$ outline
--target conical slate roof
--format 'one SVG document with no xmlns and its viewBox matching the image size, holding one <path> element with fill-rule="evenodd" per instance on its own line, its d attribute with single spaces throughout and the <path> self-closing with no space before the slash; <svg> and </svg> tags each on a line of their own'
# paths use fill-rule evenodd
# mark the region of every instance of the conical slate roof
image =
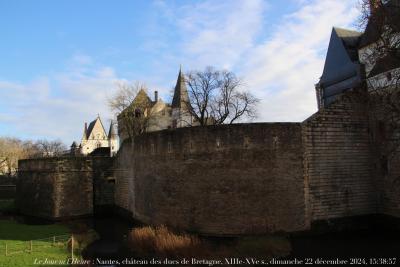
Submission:
<svg viewBox="0 0 400 267">
<path fill-rule="evenodd" d="M 108 136 L 109 139 L 115 137 L 117 135 L 115 131 L 114 123 L 112 122 L 111 122 L 109 131 Z"/>
<path fill-rule="evenodd" d="M 87 140 L 88 137 L 87 132 L 87 123 L 85 122 L 83 134 L 82 140 Z"/>
<path fill-rule="evenodd" d="M 172 108 L 177 108 L 186 107 L 189 102 L 189 99 L 186 85 L 184 76 L 180 68 L 176 84 L 174 91 L 174 94 L 172 102 Z"/>
</svg>

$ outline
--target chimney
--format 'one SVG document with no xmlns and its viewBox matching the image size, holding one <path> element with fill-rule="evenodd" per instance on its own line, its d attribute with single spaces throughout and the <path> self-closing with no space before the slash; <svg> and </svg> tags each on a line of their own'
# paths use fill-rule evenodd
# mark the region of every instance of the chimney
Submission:
<svg viewBox="0 0 400 267">
<path fill-rule="evenodd" d="M 154 91 L 154 96 L 155 102 L 158 102 L 158 91 Z"/>
</svg>

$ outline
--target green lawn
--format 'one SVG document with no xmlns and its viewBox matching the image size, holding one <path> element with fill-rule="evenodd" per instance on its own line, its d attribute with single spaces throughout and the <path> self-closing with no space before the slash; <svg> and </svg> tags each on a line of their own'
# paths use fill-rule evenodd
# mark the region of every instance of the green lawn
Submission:
<svg viewBox="0 0 400 267">
<path fill-rule="evenodd" d="M 66 260 L 70 255 L 66 247 L 56 239 L 56 242 L 53 246 L 53 238 L 49 238 L 49 237 L 69 234 L 69 230 L 66 226 L 54 224 L 48 225 L 30 225 L 22 224 L 9 220 L 0 220 L 0 266 L 40 266 L 39 264 L 34 265 L 35 260 L 37 261 L 48 259 L 48 261 L 52 260 L 61 261 Z M 32 253 L 26 252 L 30 250 L 30 244 L 29 240 L 34 240 L 32 243 Z M 5 249 L 7 243 L 7 249 L 10 256 L 5 256 Z M 58 238 L 62 241 L 62 239 L 66 240 L 66 236 L 63 238 Z M 35 240 L 37 239 L 45 239 L 43 240 Z"/>
</svg>

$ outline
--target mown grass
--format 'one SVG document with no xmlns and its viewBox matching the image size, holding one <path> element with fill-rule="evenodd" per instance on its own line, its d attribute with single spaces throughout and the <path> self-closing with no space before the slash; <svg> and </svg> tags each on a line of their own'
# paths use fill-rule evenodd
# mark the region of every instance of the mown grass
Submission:
<svg viewBox="0 0 400 267">
<path fill-rule="evenodd" d="M 39 266 L 34 264 L 35 260 L 43 260 L 47 258 L 49 260 L 63 261 L 67 259 L 70 254 L 65 246 L 63 246 L 59 243 L 52 247 L 52 239 L 35 241 L 33 242 L 32 253 L 27 253 L 30 249 L 30 244 L 29 240 L 48 238 L 52 236 L 57 236 L 69 234 L 69 230 L 66 226 L 54 224 L 50 225 L 28 225 L 9 220 L 0 220 L 0 266 Z M 5 248 L 6 244 L 11 255 L 5 257 Z M 23 251 L 25 252 L 14 253 L 18 251 Z"/>
<path fill-rule="evenodd" d="M 176 233 L 164 226 L 154 227 L 148 227 L 135 228 L 130 232 L 128 241 L 131 249 L 138 255 L 142 257 L 156 257 L 161 258 L 166 257 L 178 259 L 181 258 L 191 258 L 218 259 L 238 257 L 243 258 L 250 257 L 264 259 L 270 259 L 274 257 L 283 257 L 289 255 L 291 251 L 290 241 L 286 237 L 274 235 L 264 236 L 243 237 L 228 239 L 215 239 L 211 240 L 206 238 L 201 238 L 195 235 L 183 233 Z"/>
</svg>

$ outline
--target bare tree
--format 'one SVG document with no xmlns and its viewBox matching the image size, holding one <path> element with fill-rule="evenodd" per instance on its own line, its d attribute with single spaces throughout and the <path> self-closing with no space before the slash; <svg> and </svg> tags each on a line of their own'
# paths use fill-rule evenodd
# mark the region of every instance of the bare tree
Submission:
<svg viewBox="0 0 400 267">
<path fill-rule="evenodd" d="M 367 72 L 382 71 L 386 71 L 400 67 L 400 0 L 361 0 L 361 14 L 359 18 L 359 23 L 361 28 L 365 28 L 365 32 L 361 42 L 364 42 L 363 46 L 367 46 L 367 49 L 363 49 L 362 60 L 367 68 Z M 400 73 L 391 73 L 391 78 L 384 81 L 390 85 L 398 85 L 399 83 Z M 372 87 L 382 88 L 382 84 L 368 84 Z M 369 69 L 372 67 L 375 67 L 379 69 Z"/>
<path fill-rule="evenodd" d="M 4 138 L 0 138 L 0 167 L 4 167 L 2 171 L 9 175 L 13 174 L 17 168 L 18 163 L 18 159 L 22 156 L 23 151 L 22 150 L 21 142 L 19 139 L 6 137 Z"/>
<path fill-rule="evenodd" d="M 227 71 L 220 71 L 208 66 L 204 71 L 192 71 L 187 74 L 185 80 L 189 95 L 186 104 L 186 111 L 194 118 L 193 122 L 202 125 L 230 123 L 231 124 L 242 119 L 252 119 L 256 117 L 256 106 L 259 100 L 248 91 L 243 90 L 243 83 L 234 73 Z"/>
<path fill-rule="evenodd" d="M 28 158 L 37 157 L 40 151 L 36 143 L 32 141 L 22 141 L 19 139 L 11 137 L 0 137 L 0 173 L 6 173 L 10 175 L 14 174 L 17 169 L 18 165 L 18 160 Z"/>
<path fill-rule="evenodd" d="M 118 88 L 114 96 L 108 99 L 108 104 L 110 108 L 116 114 L 119 132 L 121 139 L 130 138 L 143 133 L 146 131 L 153 116 L 152 111 L 152 102 L 146 94 L 147 87 L 142 83 L 136 82 L 131 85 L 122 83 L 118 84 Z"/>
<path fill-rule="evenodd" d="M 367 99 L 372 116 L 372 120 L 375 125 L 375 135 L 379 140 L 381 153 L 386 157 L 393 157 L 400 148 L 400 140 L 399 136 L 400 126 L 400 33 L 400 0 L 360 0 L 361 4 L 360 27 L 366 28 L 363 38 L 368 42 L 362 45 L 364 46 L 360 54 L 360 58 L 365 65 L 367 75 L 365 84 L 368 90 L 368 97 Z"/>
<path fill-rule="evenodd" d="M 43 139 L 35 142 L 34 147 L 36 148 L 38 156 L 47 157 L 59 156 L 63 154 L 67 149 L 66 145 L 61 142 L 63 141 L 57 140 L 49 141 L 47 140 Z"/>
</svg>

